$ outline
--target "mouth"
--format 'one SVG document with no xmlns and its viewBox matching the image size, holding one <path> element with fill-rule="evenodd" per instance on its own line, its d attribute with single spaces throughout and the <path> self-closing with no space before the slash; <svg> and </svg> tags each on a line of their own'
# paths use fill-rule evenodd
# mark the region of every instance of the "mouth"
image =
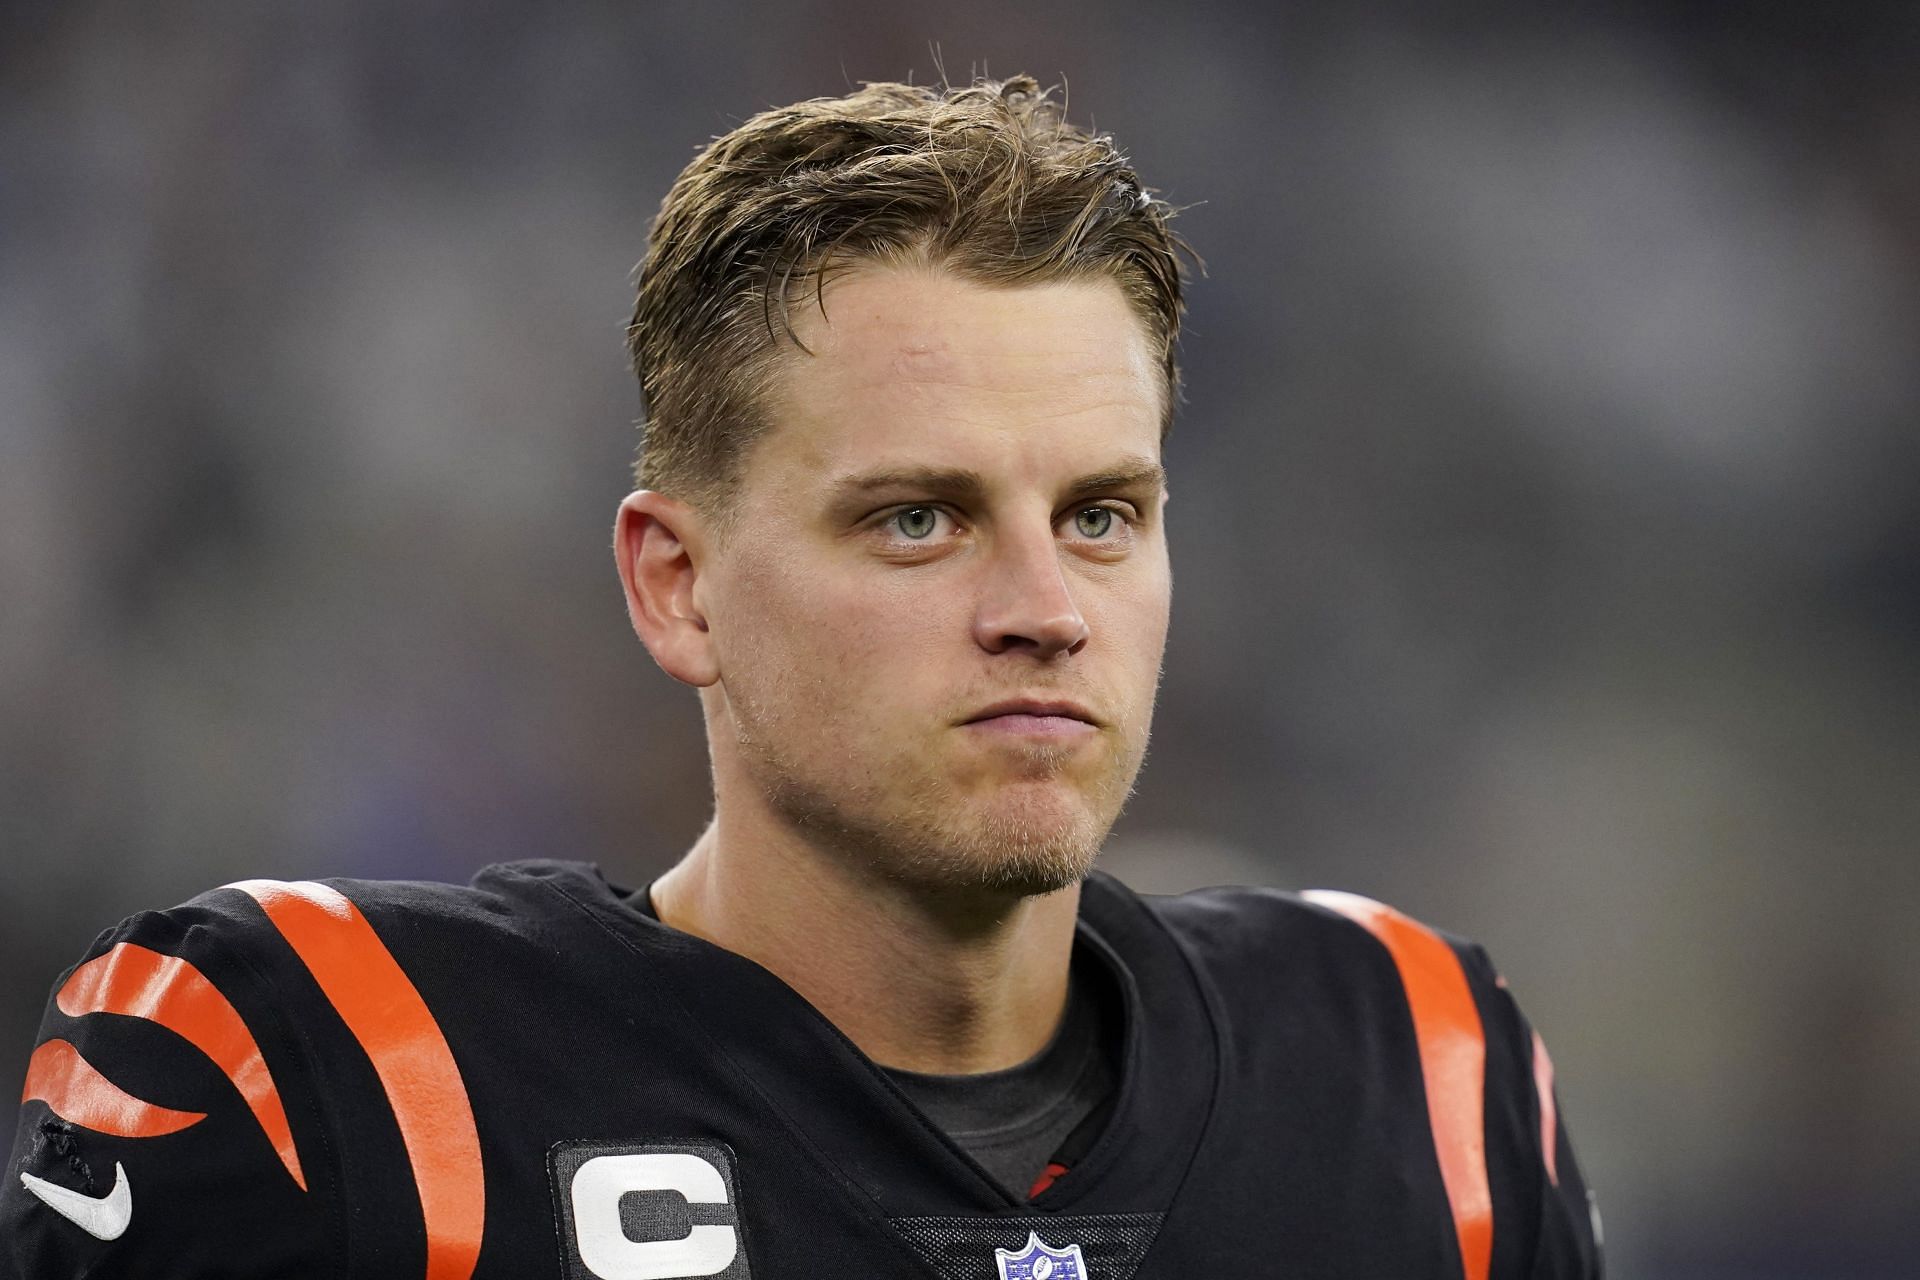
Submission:
<svg viewBox="0 0 1920 1280">
<path fill-rule="evenodd" d="M 1097 731 L 1102 724 L 1089 709 L 1071 699 L 1008 699 L 987 707 L 961 722 L 963 726 L 979 731 L 1054 738 L 1072 737 Z"/>
</svg>

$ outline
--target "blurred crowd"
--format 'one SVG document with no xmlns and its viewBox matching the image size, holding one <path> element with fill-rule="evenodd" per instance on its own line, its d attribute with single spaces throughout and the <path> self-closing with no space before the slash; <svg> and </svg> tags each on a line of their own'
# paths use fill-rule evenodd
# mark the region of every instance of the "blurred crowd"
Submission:
<svg viewBox="0 0 1920 1280">
<path fill-rule="evenodd" d="M 985 2 L 941 18 L 852 0 L 777 6 L 400 2 L 319 5 L 39 0 L 0 10 L 0 1123 L 8 1120 L 49 983 L 116 918 L 249 875 L 458 878 L 503 857 L 583 857 L 636 884 L 667 866 L 705 821 L 705 758 L 694 699 L 655 670 L 627 629 L 606 543 L 631 460 L 637 399 L 621 350 L 631 271 L 665 187 L 698 146 L 758 109 L 875 80 L 1033 72 L 1126 149 L 1208 263 L 1188 295 L 1187 400 L 1170 441 L 1176 609 L 1152 757 L 1107 863 L 1142 889 L 1242 881 L 1363 891 L 1488 944 L 1556 1055 L 1565 1113 L 1605 1212 L 1617 1276 L 1884 1277 L 1920 1275 L 1920 974 L 1907 933 L 1920 889 L 1920 11 L 1911 6 L 1482 6 L 1470 20 L 1410 6 Z"/>
</svg>

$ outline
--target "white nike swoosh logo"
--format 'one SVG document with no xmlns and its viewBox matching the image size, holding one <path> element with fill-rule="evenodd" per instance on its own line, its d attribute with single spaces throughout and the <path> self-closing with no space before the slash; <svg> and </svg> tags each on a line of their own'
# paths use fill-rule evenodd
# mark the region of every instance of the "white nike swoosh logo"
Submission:
<svg viewBox="0 0 1920 1280">
<path fill-rule="evenodd" d="M 55 1211 L 98 1239 L 108 1241 L 116 1239 L 126 1231 L 131 1219 L 131 1197 L 130 1186 L 121 1164 L 116 1161 L 114 1185 L 104 1197 L 96 1198 L 45 1180 L 23 1171 L 19 1174 L 25 1188 Z"/>
</svg>

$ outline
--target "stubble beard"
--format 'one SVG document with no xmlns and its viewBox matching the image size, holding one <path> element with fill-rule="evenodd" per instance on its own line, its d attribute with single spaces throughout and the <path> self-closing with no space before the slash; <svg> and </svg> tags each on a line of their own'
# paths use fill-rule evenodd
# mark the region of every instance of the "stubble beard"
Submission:
<svg viewBox="0 0 1920 1280">
<path fill-rule="evenodd" d="M 783 749 L 766 730 L 774 726 L 735 702 L 736 740 L 748 773 L 772 810 L 809 844 L 828 855 L 850 861 L 868 874 L 915 891 L 1021 897 L 1054 893 L 1084 879 L 1127 800 L 1144 759 L 1145 737 L 1084 788 L 1067 791 L 1057 777 L 1068 769 L 1077 747 L 1039 747 L 1030 753 L 1021 777 L 1044 780 L 1038 793 L 1034 781 L 995 782 L 991 793 L 969 795 L 938 775 L 922 772 L 903 788 L 871 776 L 836 780 L 806 768 L 805 761 L 821 754 Z"/>
</svg>

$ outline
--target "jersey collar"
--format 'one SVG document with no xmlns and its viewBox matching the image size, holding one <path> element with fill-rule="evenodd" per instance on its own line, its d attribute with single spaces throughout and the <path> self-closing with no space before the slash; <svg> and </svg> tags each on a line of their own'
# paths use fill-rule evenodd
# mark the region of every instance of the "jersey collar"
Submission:
<svg viewBox="0 0 1920 1280">
<path fill-rule="evenodd" d="M 1111 877 L 1095 872 L 1084 884 L 1075 947 L 1103 968 L 1120 994 L 1124 1028 L 1115 1099 L 1104 1131 L 1074 1168 L 1031 1202 L 1013 1197 L 927 1119 L 878 1067 L 791 987 L 753 961 L 666 926 L 636 906 L 631 892 L 610 885 L 592 868 L 562 890 L 603 921 L 659 983 L 685 1017 L 684 1033 L 708 1041 L 723 1065 L 761 1099 L 774 1121 L 848 1190 L 887 1217 L 1025 1212 L 1125 1213 L 1165 1211 L 1177 1192 L 1212 1111 L 1220 1060 L 1214 1016 L 1184 951 L 1141 899 Z"/>
</svg>

